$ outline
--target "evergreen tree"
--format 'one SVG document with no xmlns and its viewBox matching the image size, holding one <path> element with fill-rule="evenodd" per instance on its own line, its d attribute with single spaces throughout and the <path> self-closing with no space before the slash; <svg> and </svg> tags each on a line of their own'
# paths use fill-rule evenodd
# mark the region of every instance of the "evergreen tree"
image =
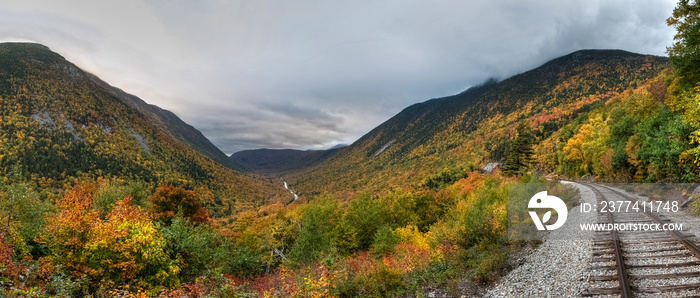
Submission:
<svg viewBox="0 0 700 298">
<path fill-rule="evenodd" d="M 504 174 L 509 175 L 514 175 L 526 169 L 530 165 L 532 161 L 534 137 L 531 131 L 529 124 L 525 121 L 521 121 L 517 128 L 517 135 L 510 145 L 509 151 L 504 165 L 502 169 Z"/>
</svg>

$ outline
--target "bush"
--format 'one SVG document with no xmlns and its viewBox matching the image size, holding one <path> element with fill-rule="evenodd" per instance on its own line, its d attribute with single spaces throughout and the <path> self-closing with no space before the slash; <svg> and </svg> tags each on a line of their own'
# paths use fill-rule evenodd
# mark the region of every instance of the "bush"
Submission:
<svg viewBox="0 0 700 298">
<path fill-rule="evenodd" d="M 100 185 L 99 189 L 95 192 L 93 206 L 94 209 L 99 210 L 102 218 L 115 206 L 116 202 L 126 197 L 132 197 L 131 201 L 133 205 L 147 208 L 149 203 L 148 201 L 149 191 L 147 185 L 142 182 L 121 183 L 99 179 L 97 180 Z"/>
<path fill-rule="evenodd" d="M 262 264 L 263 266 L 262 258 L 256 254 L 254 250 L 249 247 L 243 247 L 233 250 L 227 249 L 225 245 L 220 248 L 226 251 L 224 253 L 219 255 L 223 257 L 221 264 L 224 273 L 230 274 L 241 277 L 248 277 L 262 273 Z"/>
<path fill-rule="evenodd" d="M 401 274 L 398 270 L 388 267 L 382 263 L 381 263 L 365 275 L 361 275 L 357 277 L 357 284 L 360 289 L 360 296 L 367 297 L 392 297 L 397 296 L 397 291 L 401 290 L 405 285 Z"/>
<path fill-rule="evenodd" d="M 394 247 L 398 242 L 398 238 L 389 226 L 382 226 L 377 232 L 374 241 L 372 245 L 372 252 L 375 257 L 380 257 L 385 254 L 393 251 Z"/>
<path fill-rule="evenodd" d="M 215 261 L 215 253 L 218 247 L 221 246 L 218 242 L 219 236 L 208 227 L 194 224 L 187 219 L 179 218 L 175 218 L 169 226 L 164 226 L 159 230 L 167 242 L 168 250 L 172 259 L 180 260 L 181 264 L 180 278 L 184 281 L 190 281 L 206 272 Z"/>
<path fill-rule="evenodd" d="M 59 272 L 58 274 L 50 277 L 50 281 L 46 285 L 46 290 L 48 294 L 53 295 L 60 297 L 79 297 L 83 295 L 83 285 L 81 280 L 75 280 L 71 278 L 71 277 Z"/>
<path fill-rule="evenodd" d="M 470 267 L 473 271 L 473 276 L 476 281 L 483 282 L 492 282 L 496 280 L 499 275 L 500 271 L 503 267 L 508 253 L 503 248 L 503 247 L 497 244 L 490 244 L 482 243 L 481 246 L 470 248 L 469 263 Z"/>
<path fill-rule="evenodd" d="M 170 259 L 166 251 L 166 241 L 160 234 L 156 225 L 151 221 L 147 212 L 138 207 L 131 206 L 129 198 L 119 201 L 103 221 L 99 217 L 99 212 L 92 209 L 93 200 L 80 185 L 77 185 L 58 202 L 59 212 L 50 218 L 47 227 L 39 238 L 40 242 L 47 245 L 53 253 L 51 259 L 75 278 L 80 278 L 86 274 L 94 283 L 109 280 L 122 284 L 137 282 L 149 286 L 157 286 L 161 285 L 172 286 L 179 283 L 177 276 L 179 269 L 176 261 Z"/>
</svg>

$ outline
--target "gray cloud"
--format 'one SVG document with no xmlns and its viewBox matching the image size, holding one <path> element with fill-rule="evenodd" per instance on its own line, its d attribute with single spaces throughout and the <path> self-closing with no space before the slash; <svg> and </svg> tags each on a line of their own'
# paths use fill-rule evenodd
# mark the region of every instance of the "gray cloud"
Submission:
<svg viewBox="0 0 700 298">
<path fill-rule="evenodd" d="M 226 153 L 253 148 L 276 148 L 319 149 L 339 143 L 349 143 L 409 105 L 432 98 L 454 94 L 491 77 L 505 78 L 538 66 L 549 60 L 583 48 L 614 48 L 662 56 L 666 46 L 670 45 L 673 32 L 664 22 L 675 4 L 670 0 L 510 1 L 416 0 L 298 1 L 158 0 L 91 1 L 11 0 L 0 9 L 0 40 L 22 39 L 43 43 L 114 85 L 173 112 L 199 129 Z"/>
</svg>

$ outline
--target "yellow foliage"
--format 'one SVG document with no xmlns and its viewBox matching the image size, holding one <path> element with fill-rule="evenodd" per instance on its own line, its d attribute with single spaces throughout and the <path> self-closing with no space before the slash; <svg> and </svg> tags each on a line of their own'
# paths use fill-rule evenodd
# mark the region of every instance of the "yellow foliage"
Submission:
<svg viewBox="0 0 700 298">
<path fill-rule="evenodd" d="M 596 173 L 600 174 L 604 173 L 604 169 L 602 161 L 603 154 L 608 150 L 608 141 L 610 137 L 610 133 L 607 121 L 602 119 L 602 115 L 596 115 L 591 117 L 588 124 L 584 124 L 573 137 L 569 139 L 563 150 L 566 158 L 571 161 L 579 162 L 584 170 L 595 170 Z M 588 169 L 589 163 L 592 163 L 593 169 Z"/>
<path fill-rule="evenodd" d="M 419 231 L 417 227 L 412 225 L 408 225 L 408 226 L 401 228 L 396 229 L 396 232 L 399 238 L 401 243 L 413 244 L 418 247 L 422 249 L 429 249 L 430 247 L 429 242 L 428 244 L 428 239 L 425 234 Z"/>
</svg>

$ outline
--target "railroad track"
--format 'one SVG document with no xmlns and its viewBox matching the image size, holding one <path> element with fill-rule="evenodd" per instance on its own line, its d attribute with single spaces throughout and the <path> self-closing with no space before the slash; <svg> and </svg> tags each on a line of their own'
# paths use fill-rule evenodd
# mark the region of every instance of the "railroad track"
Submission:
<svg viewBox="0 0 700 298">
<path fill-rule="evenodd" d="M 582 296 L 636 297 L 642 296 L 677 297 L 700 297 L 700 249 L 697 244 L 695 236 L 678 231 L 620 231 L 594 232 L 592 247 L 591 274 L 589 280 L 590 287 L 583 292 Z M 598 212 L 598 223 L 651 225 L 656 224 L 663 225 L 671 222 L 654 212 Z M 590 188 L 596 194 L 597 206 L 609 205 L 611 201 L 624 201 L 637 202 L 638 200 L 624 193 L 610 187 L 594 184 L 580 183 Z"/>
</svg>

